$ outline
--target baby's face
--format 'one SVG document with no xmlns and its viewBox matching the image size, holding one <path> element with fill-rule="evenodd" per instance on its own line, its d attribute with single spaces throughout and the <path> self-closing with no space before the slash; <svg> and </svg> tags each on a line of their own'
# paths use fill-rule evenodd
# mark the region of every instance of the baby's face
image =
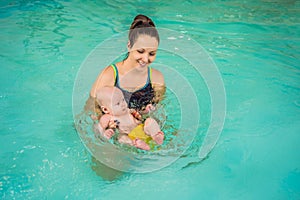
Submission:
<svg viewBox="0 0 300 200">
<path fill-rule="evenodd" d="M 128 106 L 124 98 L 123 93 L 119 90 L 115 90 L 112 96 L 110 104 L 110 109 L 113 115 L 118 116 L 116 115 L 121 115 L 125 114 L 128 109 Z"/>
</svg>

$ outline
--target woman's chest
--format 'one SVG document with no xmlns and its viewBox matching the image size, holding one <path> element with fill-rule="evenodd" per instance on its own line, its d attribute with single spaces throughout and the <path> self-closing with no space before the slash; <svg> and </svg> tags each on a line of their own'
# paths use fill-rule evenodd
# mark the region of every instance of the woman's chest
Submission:
<svg viewBox="0 0 300 200">
<path fill-rule="evenodd" d="M 136 91 L 144 87 L 147 83 L 147 76 L 137 76 L 123 75 L 119 77 L 119 86 L 123 89 L 128 90 L 126 91 L 132 92 Z"/>
</svg>

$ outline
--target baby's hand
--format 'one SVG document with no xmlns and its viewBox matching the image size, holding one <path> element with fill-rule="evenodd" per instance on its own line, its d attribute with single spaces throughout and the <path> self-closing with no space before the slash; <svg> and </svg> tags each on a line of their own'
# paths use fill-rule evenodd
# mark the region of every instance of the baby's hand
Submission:
<svg viewBox="0 0 300 200">
<path fill-rule="evenodd" d="M 106 129 L 103 134 L 103 135 L 106 139 L 110 139 L 114 134 L 115 133 L 113 129 Z"/>
</svg>

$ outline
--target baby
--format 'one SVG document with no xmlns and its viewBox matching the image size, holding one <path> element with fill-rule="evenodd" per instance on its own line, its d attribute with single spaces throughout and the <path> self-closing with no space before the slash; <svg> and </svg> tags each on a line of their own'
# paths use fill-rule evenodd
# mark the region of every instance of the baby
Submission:
<svg viewBox="0 0 300 200">
<path fill-rule="evenodd" d="M 145 150 L 150 150 L 150 146 L 146 143 L 152 139 L 152 140 L 159 145 L 163 143 L 164 137 L 164 133 L 160 129 L 159 125 L 155 120 L 151 118 L 147 118 L 143 125 L 139 119 L 138 119 L 140 115 L 133 111 L 129 109 L 121 90 L 115 87 L 104 87 L 97 90 L 96 98 L 104 114 L 100 119 L 97 127 L 101 135 L 109 140 L 115 133 L 114 129 L 117 128 L 119 132 L 118 142 L 126 144 Z"/>
</svg>

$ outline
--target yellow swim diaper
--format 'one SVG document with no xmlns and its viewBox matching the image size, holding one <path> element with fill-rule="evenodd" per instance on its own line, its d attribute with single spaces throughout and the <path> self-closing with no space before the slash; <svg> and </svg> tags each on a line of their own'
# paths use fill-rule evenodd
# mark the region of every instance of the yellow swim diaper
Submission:
<svg viewBox="0 0 300 200">
<path fill-rule="evenodd" d="M 149 136 L 145 134 L 144 129 L 144 124 L 140 124 L 136 127 L 128 134 L 129 138 L 133 139 L 131 140 L 137 139 L 137 138 L 142 140 L 147 143 L 149 143 L 149 142 L 152 138 Z"/>
</svg>

